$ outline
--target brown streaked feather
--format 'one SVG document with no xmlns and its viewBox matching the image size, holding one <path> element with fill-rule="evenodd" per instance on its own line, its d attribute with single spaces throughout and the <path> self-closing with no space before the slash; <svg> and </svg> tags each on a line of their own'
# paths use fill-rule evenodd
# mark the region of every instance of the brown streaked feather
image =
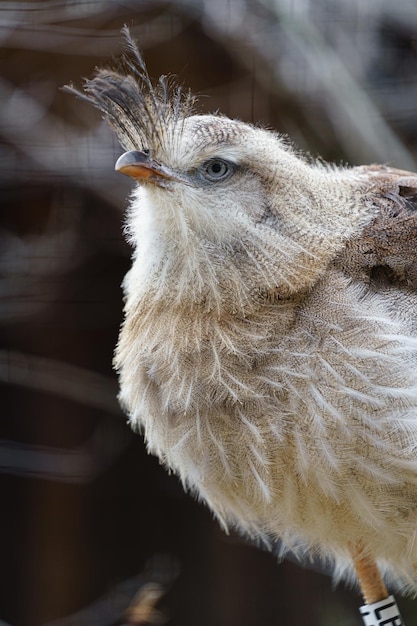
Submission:
<svg viewBox="0 0 417 626">
<path fill-rule="evenodd" d="M 378 213 L 373 221 L 366 226 L 361 236 L 350 239 L 337 260 L 337 265 L 352 276 L 361 280 L 372 286 L 391 285 L 417 292 L 417 174 L 384 166 L 374 165 L 356 168 L 369 176 L 370 185 L 367 193 L 370 193 Z"/>
</svg>

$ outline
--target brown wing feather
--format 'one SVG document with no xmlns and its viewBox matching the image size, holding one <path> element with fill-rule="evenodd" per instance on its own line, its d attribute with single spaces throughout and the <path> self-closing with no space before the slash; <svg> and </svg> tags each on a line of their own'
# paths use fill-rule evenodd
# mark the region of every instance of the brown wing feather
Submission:
<svg viewBox="0 0 417 626">
<path fill-rule="evenodd" d="M 376 287 L 389 284 L 417 292 L 417 174 L 382 166 L 373 165 L 357 168 L 357 170 L 369 175 L 369 190 L 378 213 L 373 221 L 366 226 L 360 237 L 356 237 L 348 242 L 343 252 L 337 259 L 337 264 L 352 276 Z"/>
</svg>

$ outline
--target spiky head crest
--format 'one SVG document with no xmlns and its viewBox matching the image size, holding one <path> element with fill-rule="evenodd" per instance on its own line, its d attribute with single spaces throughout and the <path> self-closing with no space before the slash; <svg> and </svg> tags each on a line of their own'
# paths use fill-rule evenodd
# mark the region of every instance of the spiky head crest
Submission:
<svg viewBox="0 0 417 626">
<path fill-rule="evenodd" d="M 137 150 L 146 151 L 161 148 L 166 140 L 167 128 L 174 134 L 177 124 L 194 113 L 196 98 L 190 91 L 186 91 L 170 77 L 161 76 L 155 86 L 151 80 L 141 53 L 132 38 L 128 27 L 124 26 L 122 30 L 124 37 L 124 52 L 115 64 L 115 69 L 97 69 L 93 78 L 85 80 L 82 92 L 73 86 L 66 86 L 65 90 L 74 94 L 101 110 L 116 133 L 121 144 L 127 150 Z"/>
</svg>

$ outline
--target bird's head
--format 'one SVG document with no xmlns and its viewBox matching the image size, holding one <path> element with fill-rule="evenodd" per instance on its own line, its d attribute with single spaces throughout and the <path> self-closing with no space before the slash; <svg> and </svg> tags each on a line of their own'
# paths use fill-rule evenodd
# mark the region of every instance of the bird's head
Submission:
<svg viewBox="0 0 417 626">
<path fill-rule="evenodd" d="M 177 299 L 182 302 L 188 297 L 195 302 L 219 309 L 224 306 L 237 310 L 259 305 L 265 298 L 284 299 L 314 283 L 345 240 L 365 218 L 355 208 L 355 187 L 352 174 L 336 172 L 314 164 L 296 153 L 290 143 L 273 132 L 220 115 L 200 115 L 195 112 L 196 99 L 163 76 L 155 86 L 151 81 L 139 52 L 125 28 L 127 50 L 119 71 L 99 70 L 93 79 L 86 81 L 83 93 L 70 89 L 103 111 L 126 151 L 117 161 L 115 169 L 139 182 L 133 193 L 127 228 L 131 242 L 135 248 L 135 262 L 129 279 L 137 294 L 145 288 L 160 294 L 167 285 L 176 286 Z"/>
</svg>

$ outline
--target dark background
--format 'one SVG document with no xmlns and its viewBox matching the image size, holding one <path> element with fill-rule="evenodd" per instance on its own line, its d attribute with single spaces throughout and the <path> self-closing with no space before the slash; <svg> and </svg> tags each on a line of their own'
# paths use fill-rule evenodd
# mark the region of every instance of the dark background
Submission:
<svg viewBox="0 0 417 626">
<path fill-rule="evenodd" d="M 193 501 L 152 457 L 147 456 L 141 438 L 130 431 L 116 401 L 117 381 L 112 369 L 112 355 L 121 319 L 121 280 L 129 265 L 130 251 L 122 236 L 123 212 L 132 182 L 114 172 L 114 163 L 121 150 L 99 113 L 58 88 L 89 75 L 121 50 L 120 29 L 126 22 L 143 50 L 151 76 L 172 73 L 201 97 L 201 111 L 220 110 L 230 116 L 261 123 L 290 135 L 299 147 L 328 160 L 353 164 L 381 162 L 413 170 L 417 151 L 417 6 L 414 1 L 310 0 L 276 0 L 114 1 L 54 0 L 34 2 L 0 2 L 1 77 L 0 82 L 0 309 L 1 329 L 0 370 L 1 392 L 0 485 L 0 626 L 112 626 L 129 622 L 125 612 L 136 592 L 149 582 L 161 584 L 165 592 L 158 606 L 171 626 L 251 626 L 281 624 L 291 626 L 358 626 L 360 595 L 340 585 L 335 591 L 329 577 L 286 561 L 278 565 L 275 557 L 233 536 L 225 536 L 204 506 Z M 417 609 L 410 600 L 400 600 L 401 608 L 410 625 L 416 621 Z M 130 624 L 146 624 L 159 617 L 153 613 L 148 620 L 130 617 Z"/>
</svg>

